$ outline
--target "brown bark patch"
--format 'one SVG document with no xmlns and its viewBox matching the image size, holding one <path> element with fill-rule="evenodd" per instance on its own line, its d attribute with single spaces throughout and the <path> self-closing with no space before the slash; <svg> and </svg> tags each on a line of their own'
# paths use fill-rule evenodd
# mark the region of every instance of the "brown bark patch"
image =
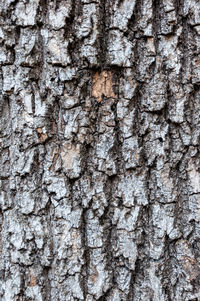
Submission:
<svg viewBox="0 0 200 301">
<path fill-rule="evenodd" d="M 71 145 L 70 143 L 66 143 L 63 147 L 61 151 L 61 156 L 63 163 L 64 168 L 67 170 L 73 169 L 74 168 L 74 164 L 76 159 L 79 159 L 80 155 L 80 146 L 78 145 Z"/>
<path fill-rule="evenodd" d="M 183 261 L 183 265 L 184 269 L 188 275 L 189 276 L 189 280 L 192 281 L 197 278 L 200 274 L 200 265 L 195 259 L 191 258 L 188 256 L 184 256 Z"/>
<path fill-rule="evenodd" d="M 103 71 L 100 73 L 98 72 L 94 74 L 93 81 L 92 96 L 96 98 L 98 102 L 101 102 L 104 96 L 108 98 L 115 98 L 117 97 L 113 89 L 113 82 L 112 77 L 113 79 L 113 75 L 112 71 Z"/>
<path fill-rule="evenodd" d="M 73 232 L 72 235 L 72 241 L 73 253 L 73 257 L 76 257 L 78 252 L 77 242 L 78 236 L 77 232 Z"/>
<path fill-rule="evenodd" d="M 28 285 L 28 286 L 32 287 L 36 286 L 37 282 L 37 278 L 32 274 L 30 274 L 30 281 Z"/>
<path fill-rule="evenodd" d="M 99 274 L 96 268 L 97 267 L 94 267 L 94 271 L 91 277 L 91 281 L 94 283 L 97 281 Z"/>
<path fill-rule="evenodd" d="M 43 133 L 42 128 L 38 127 L 40 128 L 37 128 L 37 131 L 40 136 L 39 140 L 40 138 L 40 142 L 42 142 L 46 140 L 47 138 L 47 137 L 46 133 Z"/>
<path fill-rule="evenodd" d="M 56 153 L 53 158 L 53 161 L 51 166 L 50 167 L 50 168 L 51 173 L 54 169 L 56 162 L 56 161 L 59 156 L 59 155 L 60 154 Z"/>
</svg>

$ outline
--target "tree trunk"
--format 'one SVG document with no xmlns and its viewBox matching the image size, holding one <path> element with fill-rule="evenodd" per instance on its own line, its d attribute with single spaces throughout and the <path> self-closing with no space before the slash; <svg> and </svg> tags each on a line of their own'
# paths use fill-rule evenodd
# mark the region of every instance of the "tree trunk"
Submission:
<svg viewBox="0 0 200 301">
<path fill-rule="evenodd" d="M 199 154 L 200 130 L 200 63 L 200 6 L 198 0 L 32 0 L 1 0 L 0 7 L 0 55 L 1 69 L 0 86 L 2 91 L 0 103 L 1 126 L 0 217 L 0 301 L 36 301 L 69 301 L 82 300 L 135 301 L 200 300 L 200 158 Z"/>
</svg>

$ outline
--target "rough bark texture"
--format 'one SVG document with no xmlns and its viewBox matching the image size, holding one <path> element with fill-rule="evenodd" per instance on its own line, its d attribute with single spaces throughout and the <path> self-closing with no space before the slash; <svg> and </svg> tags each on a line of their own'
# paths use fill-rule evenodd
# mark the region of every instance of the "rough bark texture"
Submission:
<svg viewBox="0 0 200 301">
<path fill-rule="evenodd" d="M 199 154 L 200 130 L 200 69 L 200 5 L 198 0 L 38 0 L 0 0 L 0 64 L 0 87 L 1 91 L 0 110 L 1 141 L 0 165 L 0 300 L 7 301 L 35 300 L 40 301 L 68 301 L 82 300 L 135 301 L 200 300 L 200 158 Z"/>
</svg>

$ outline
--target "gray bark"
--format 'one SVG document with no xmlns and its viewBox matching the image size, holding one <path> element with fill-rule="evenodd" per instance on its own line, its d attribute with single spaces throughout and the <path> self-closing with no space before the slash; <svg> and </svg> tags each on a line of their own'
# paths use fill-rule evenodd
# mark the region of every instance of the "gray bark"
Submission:
<svg viewBox="0 0 200 301">
<path fill-rule="evenodd" d="M 0 88 L 2 92 L 0 102 L 0 267 L 0 301 L 36 300 L 69 301 L 82 300 L 135 301 L 200 300 L 200 172 L 199 168 L 200 116 L 200 35 L 200 4 L 198 0 L 27 0 L 0 0 Z"/>
</svg>

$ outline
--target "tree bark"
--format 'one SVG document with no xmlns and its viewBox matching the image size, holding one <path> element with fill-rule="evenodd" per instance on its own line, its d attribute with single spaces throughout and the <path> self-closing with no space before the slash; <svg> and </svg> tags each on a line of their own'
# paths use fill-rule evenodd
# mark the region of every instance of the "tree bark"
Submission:
<svg viewBox="0 0 200 301">
<path fill-rule="evenodd" d="M 0 75 L 0 87 L 1 91 L 0 110 L 1 151 L 0 156 L 0 301 L 34 300 L 39 301 L 71 301 L 80 300 L 137 301 L 200 300 L 200 158 L 199 153 L 200 131 L 200 37 L 200 3 L 195 0 L 1 0 L 0 7 Z"/>
</svg>

